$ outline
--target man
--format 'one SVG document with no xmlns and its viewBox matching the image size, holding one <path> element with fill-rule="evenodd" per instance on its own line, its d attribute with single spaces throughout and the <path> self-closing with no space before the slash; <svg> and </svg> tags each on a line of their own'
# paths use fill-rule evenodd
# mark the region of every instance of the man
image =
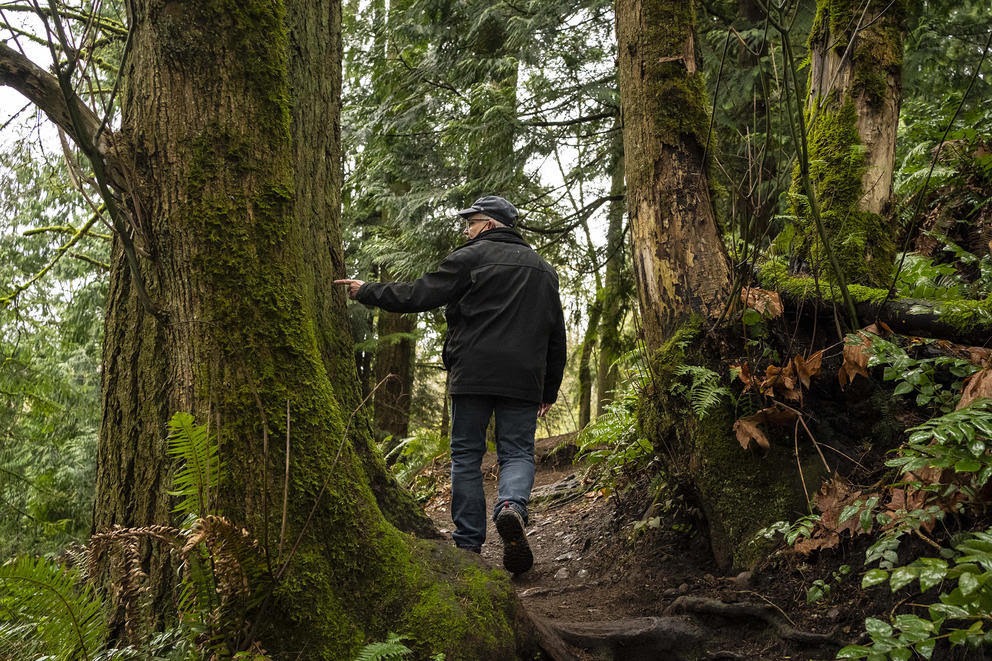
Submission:
<svg viewBox="0 0 992 661">
<path fill-rule="evenodd" d="M 452 515 L 455 526 L 453 536 L 456 546 L 479 553 L 486 535 L 486 509 L 481 463 L 486 447 L 486 428 L 494 414 L 499 471 L 498 496 L 492 516 L 503 542 L 503 566 L 514 575 L 530 569 L 534 560 L 526 538 L 527 507 L 534 478 L 534 438 L 538 416 L 543 416 L 557 399 L 565 363 L 565 330 L 556 272 L 524 240 L 515 229 L 517 209 L 501 196 L 485 196 L 457 214 L 466 219 L 466 242 L 443 260 L 438 269 L 411 283 L 368 283 L 358 280 L 335 280 L 339 284 L 347 284 L 350 298 L 394 312 L 418 312 L 446 305 L 447 335 L 441 357 L 448 372 L 452 407 L 451 445 Z"/>
</svg>

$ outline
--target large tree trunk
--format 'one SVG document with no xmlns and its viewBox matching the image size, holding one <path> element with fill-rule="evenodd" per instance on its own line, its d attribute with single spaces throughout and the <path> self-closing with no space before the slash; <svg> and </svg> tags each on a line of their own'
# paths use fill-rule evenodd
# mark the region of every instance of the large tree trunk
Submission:
<svg viewBox="0 0 992 661">
<path fill-rule="evenodd" d="M 259 596 L 273 590 L 255 631 L 274 658 L 350 659 L 363 644 L 393 631 L 411 632 L 421 651 L 512 658 L 516 653 L 515 619 L 520 616 L 510 585 L 458 550 L 400 532 L 431 533 L 432 527 L 407 494 L 396 487 L 371 445 L 367 415 L 362 412 L 343 294 L 329 283 L 343 274 L 339 221 L 340 5 L 315 1 L 190 3 L 141 0 L 129 4 L 134 35 L 122 101 L 124 120 L 118 148 L 127 149 L 138 194 L 133 206 L 149 240 L 140 271 L 157 314 L 142 307 L 117 239 L 108 297 L 103 370 L 103 404 L 94 527 L 171 523 L 170 468 L 163 441 L 166 422 L 174 411 L 190 411 L 218 436 L 225 477 L 213 509 L 257 539 L 270 567 L 285 561 L 298 535 L 301 541 L 284 576 L 248 586 Z M 167 554 L 145 548 L 156 613 L 174 611 L 175 573 Z M 287 401 L 290 410 L 289 493 L 285 537 L 280 539 L 284 463 Z"/>
<path fill-rule="evenodd" d="M 729 261 L 716 227 L 702 158 L 707 125 L 705 88 L 696 50 L 693 6 L 688 0 L 617 0 L 617 27 L 627 190 L 626 206 L 632 229 L 633 262 L 644 331 L 649 349 L 656 349 L 693 313 L 715 320 L 720 314 L 730 291 Z"/>
<path fill-rule="evenodd" d="M 758 528 L 793 514 L 793 505 L 805 502 L 787 483 L 792 457 L 775 446 L 765 458 L 743 451 L 731 432 L 734 410 L 726 400 L 702 418 L 696 417 L 684 399 L 672 394 L 672 386 L 685 380 L 677 368 L 682 365 L 699 365 L 726 375 L 726 367 L 720 363 L 719 344 L 708 341 L 702 327 L 720 316 L 730 293 L 730 267 L 711 208 L 703 159 L 707 123 L 704 87 L 695 45 L 695 19 L 693 3 L 688 0 L 617 0 L 616 8 L 628 213 L 631 221 L 634 264 L 646 346 L 651 353 L 651 390 L 643 396 L 639 423 L 667 463 L 671 476 L 684 480 L 706 513 L 714 556 L 723 567 L 752 565 L 757 559 L 756 549 L 749 544 Z"/>
<path fill-rule="evenodd" d="M 896 248 L 897 225 L 889 215 L 901 92 L 902 37 L 905 8 L 904 0 L 887 3 L 868 3 L 867 10 L 862 5 L 830 0 L 818 0 L 816 17 L 810 35 L 810 83 L 807 109 L 810 180 L 818 201 L 828 241 L 847 282 L 889 287 Z M 797 170 L 791 196 L 800 231 L 800 257 L 814 268 L 826 263 L 826 255 L 814 225 Z"/>
</svg>

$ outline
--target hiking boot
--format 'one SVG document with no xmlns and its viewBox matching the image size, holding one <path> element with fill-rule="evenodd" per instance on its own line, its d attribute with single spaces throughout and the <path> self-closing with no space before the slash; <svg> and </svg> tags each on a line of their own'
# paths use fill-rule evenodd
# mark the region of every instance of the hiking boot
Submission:
<svg viewBox="0 0 992 661">
<path fill-rule="evenodd" d="M 507 503 L 495 518 L 495 525 L 503 543 L 503 565 L 506 570 L 513 574 L 523 573 L 533 566 L 533 555 L 529 547 L 524 528 L 524 522 L 522 516 Z"/>
</svg>

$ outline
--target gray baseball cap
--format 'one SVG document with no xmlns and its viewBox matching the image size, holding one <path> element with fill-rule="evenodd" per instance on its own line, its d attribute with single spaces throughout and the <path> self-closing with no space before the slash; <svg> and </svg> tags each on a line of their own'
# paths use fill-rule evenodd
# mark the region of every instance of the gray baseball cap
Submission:
<svg viewBox="0 0 992 661">
<path fill-rule="evenodd" d="M 476 213 L 482 213 L 510 227 L 514 227 L 518 214 L 517 210 L 512 204 L 502 197 L 493 195 L 489 195 L 480 198 L 475 201 L 472 206 L 466 209 L 459 210 L 457 214 L 463 217 L 467 218 Z"/>
</svg>

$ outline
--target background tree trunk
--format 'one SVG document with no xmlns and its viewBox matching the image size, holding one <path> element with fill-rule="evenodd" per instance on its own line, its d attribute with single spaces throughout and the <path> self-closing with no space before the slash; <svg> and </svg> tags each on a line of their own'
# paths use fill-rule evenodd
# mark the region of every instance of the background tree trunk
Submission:
<svg viewBox="0 0 992 661">
<path fill-rule="evenodd" d="M 414 379 L 414 367 L 416 343 L 412 336 L 416 329 L 416 315 L 392 313 L 384 310 L 378 310 L 377 345 L 375 363 L 375 382 L 378 386 L 374 396 L 374 424 L 377 434 L 386 434 L 393 437 L 393 444 L 409 435 L 410 406 Z"/>
<path fill-rule="evenodd" d="M 154 0 L 130 3 L 133 44 L 122 100 L 124 119 L 121 133 L 139 190 L 132 207 L 149 240 L 141 274 L 159 314 L 150 314 L 140 305 L 116 240 L 106 319 L 103 373 L 103 404 L 94 528 L 170 523 L 170 462 L 165 458 L 164 425 L 174 411 L 190 411 L 218 437 L 226 474 L 213 509 L 257 539 L 270 567 L 286 561 L 295 539 L 301 540 L 284 577 L 249 586 L 259 596 L 272 592 L 255 628 L 264 646 L 275 658 L 349 659 L 362 645 L 391 631 L 410 631 L 425 652 L 481 650 L 510 658 L 526 636 L 510 586 L 455 549 L 401 533 L 403 529 L 428 534 L 434 529 L 405 492 L 397 488 L 372 447 L 367 416 L 362 413 L 343 294 L 329 283 L 343 274 L 339 222 L 340 6 L 316 1 L 178 4 Z M 146 548 L 155 613 L 174 612 L 174 570 L 165 554 Z M 279 540 L 283 465 L 290 465 L 287 536 Z M 289 458 L 281 442 L 262 442 L 285 437 L 287 401 L 292 415 Z"/>
<path fill-rule="evenodd" d="M 867 7 L 834 0 L 818 0 L 816 17 L 810 35 L 810 81 L 807 111 L 810 178 L 818 200 L 828 240 L 847 282 L 889 287 L 896 247 L 897 225 L 889 215 L 901 92 L 902 33 L 905 14 L 905 0 L 888 3 L 868 3 Z M 796 174 L 794 178 L 791 197 L 801 233 L 800 256 L 815 268 L 826 259 Z"/>
<path fill-rule="evenodd" d="M 601 415 L 606 405 L 613 400 L 613 393 L 617 386 L 618 372 L 616 364 L 623 352 L 622 339 L 623 321 L 628 308 L 629 288 L 624 282 L 626 274 L 626 254 L 624 250 L 624 220 L 625 200 L 616 198 L 625 194 L 622 134 L 619 125 L 617 128 L 614 162 L 612 168 L 610 195 L 614 198 L 608 209 L 607 254 L 602 299 L 602 313 L 600 324 L 599 360 L 597 374 L 597 395 L 596 416 Z"/>
<path fill-rule="evenodd" d="M 588 307 L 588 321 L 582 344 L 579 360 L 578 376 L 579 398 L 579 414 L 578 429 L 582 429 L 590 423 L 592 409 L 591 400 L 593 385 L 593 376 L 591 368 L 599 330 L 602 306 L 600 301 L 597 297 Z"/>
<path fill-rule="evenodd" d="M 706 515 L 714 558 L 723 568 L 752 566 L 760 556 L 760 549 L 750 544 L 756 530 L 776 520 L 791 518 L 794 507 L 806 501 L 791 485 L 792 456 L 775 446 L 764 458 L 744 451 L 732 434 L 734 407 L 725 399 L 702 417 L 696 416 L 684 398 L 673 394 L 673 387 L 689 378 L 678 371 L 679 366 L 695 365 L 726 375 L 726 367 L 720 363 L 721 346 L 705 334 L 703 325 L 720 316 L 731 289 L 729 262 L 712 212 L 703 160 L 703 147 L 707 126 L 704 85 L 697 61 L 694 6 L 689 0 L 617 0 L 616 9 L 628 211 L 632 229 L 633 263 L 652 375 L 650 390 L 643 395 L 638 423 L 666 462 L 673 481 L 683 482 Z"/>
</svg>

